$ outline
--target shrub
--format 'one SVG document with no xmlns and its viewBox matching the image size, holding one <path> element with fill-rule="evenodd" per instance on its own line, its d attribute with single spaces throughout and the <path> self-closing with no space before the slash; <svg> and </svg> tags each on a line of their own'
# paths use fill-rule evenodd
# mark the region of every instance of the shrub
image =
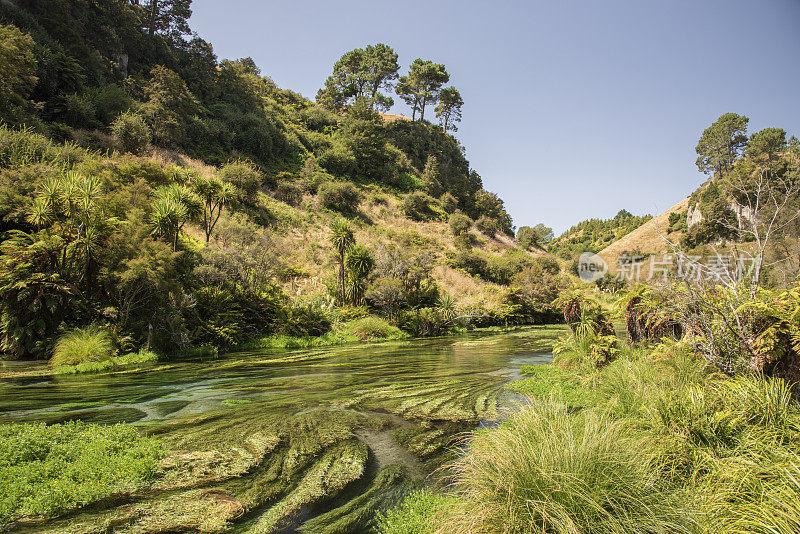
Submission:
<svg viewBox="0 0 800 534">
<path fill-rule="evenodd" d="M 407 194 L 403 201 L 403 211 L 406 217 L 416 221 L 430 221 L 437 215 L 431 207 L 433 200 L 429 195 L 418 191 Z"/>
<path fill-rule="evenodd" d="M 237 160 L 228 163 L 221 168 L 219 172 L 220 177 L 225 181 L 234 185 L 239 192 L 239 201 L 252 202 L 255 198 L 264 180 L 263 175 L 253 163 L 245 160 Z"/>
<path fill-rule="evenodd" d="M 688 533 L 693 514 L 676 491 L 668 489 L 660 483 L 657 456 L 652 444 L 628 425 L 591 412 L 582 412 L 573 417 L 561 403 L 535 402 L 505 424 L 475 435 L 466 454 L 452 466 L 464 501 L 450 509 L 441 523 L 440 532 L 546 532 L 554 534 L 597 534 Z"/>
<path fill-rule="evenodd" d="M 23 518 L 55 516 L 117 493 L 131 491 L 156 474 L 159 460 L 164 454 L 164 449 L 156 439 L 141 436 L 135 428 L 122 425 L 104 426 L 75 422 L 48 426 L 41 424 L 8 424 L 0 426 L 0 525 Z"/>
<path fill-rule="evenodd" d="M 497 222 L 493 219 L 483 215 L 476 221 L 475 225 L 478 230 L 484 234 L 488 236 L 493 237 L 499 232 L 499 228 Z"/>
<path fill-rule="evenodd" d="M 119 116 L 114 122 L 112 126 L 112 133 L 119 149 L 124 152 L 139 153 L 150 143 L 151 137 L 150 129 L 142 117 L 134 113 L 126 112 Z"/>
<path fill-rule="evenodd" d="M 357 211 L 361 200 L 361 195 L 357 188 L 350 182 L 330 182 L 320 186 L 318 194 L 321 205 L 325 208 L 345 214 L 352 214 Z"/>
<path fill-rule="evenodd" d="M 282 181 L 278 183 L 275 193 L 275 198 L 291 206 L 298 206 L 302 200 L 303 194 L 303 188 L 299 185 L 295 183 L 286 181 Z"/>
<path fill-rule="evenodd" d="M 448 221 L 451 231 L 456 237 L 464 233 L 468 232 L 472 224 L 472 220 L 466 215 L 460 211 L 456 211 L 449 216 Z"/>
<path fill-rule="evenodd" d="M 110 84 L 104 86 L 91 89 L 86 92 L 86 97 L 92 104 L 95 110 L 97 119 L 104 124 L 109 124 L 122 113 L 126 111 L 131 105 L 131 98 L 122 87 L 116 84 Z"/>
<path fill-rule="evenodd" d="M 456 198 L 449 192 L 445 192 L 440 198 L 440 203 L 443 209 L 446 213 L 451 214 L 455 212 L 458 207 L 458 202 Z"/>
<path fill-rule="evenodd" d="M 51 362 L 54 366 L 73 365 L 90 362 L 101 362 L 109 359 L 113 356 L 114 346 L 110 333 L 106 330 L 95 326 L 90 326 L 74 330 L 61 336 L 57 341 L 53 350 Z"/>
<path fill-rule="evenodd" d="M 352 334 L 361 339 L 389 339 L 393 338 L 404 337 L 404 334 L 396 327 L 390 324 L 385 320 L 379 317 L 371 316 L 360 319 L 357 319 L 348 325 L 348 329 Z"/>
</svg>

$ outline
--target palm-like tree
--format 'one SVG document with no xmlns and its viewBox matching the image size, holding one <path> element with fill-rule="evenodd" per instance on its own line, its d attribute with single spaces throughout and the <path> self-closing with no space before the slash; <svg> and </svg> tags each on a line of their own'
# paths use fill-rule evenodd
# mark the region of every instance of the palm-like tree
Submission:
<svg viewBox="0 0 800 534">
<path fill-rule="evenodd" d="M 354 245 L 347 254 L 346 263 L 350 283 L 349 288 L 349 296 L 352 304 L 357 305 L 361 303 L 364 294 L 366 290 L 366 279 L 375 267 L 375 261 L 368 249 L 363 245 Z"/>
<path fill-rule="evenodd" d="M 186 206 L 178 200 L 168 196 L 159 196 L 155 200 L 152 206 L 152 212 L 150 218 L 153 230 L 153 234 L 157 236 L 167 238 L 172 245 L 173 251 L 177 249 L 178 236 L 181 228 L 187 219 L 188 211 Z"/>
<path fill-rule="evenodd" d="M 185 223 L 189 220 L 199 215 L 203 210 L 203 201 L 185 185 L 173 183 L 158 190 L 152 206 L 152 212 L 150 218 L 153 234 L 157 236 L 167 238 L 172 245 L 173 251 L 177 249 L 178 237 Z"/>
<path fill-rule="evenodd" d="M 355 244 L 355 239 L 354 234 L 347 220 L 342 218 L 336 218 L 331 224 L 330 228 L 332 233 L 328 240 L 334 249 L 334 255 L 339 267 L 339 284 L 338 297 L 340 302 L 345 301 L 345 290 L 346 280 L 345 261 L 347 254 Z"/>
<path fill-rule="evenodd" d="M 229 204 L 234 197 L 235 193 L 235 189 L 233 185 L 218 178 L 212 175 L 194 175 L 190 181 L 190 187 L 197 197 L 199 197 L 203 204 L 203 227 L 205 234 L 207 244 L 214 228 L 220 217 L 223 208 Z"/>
</svg>

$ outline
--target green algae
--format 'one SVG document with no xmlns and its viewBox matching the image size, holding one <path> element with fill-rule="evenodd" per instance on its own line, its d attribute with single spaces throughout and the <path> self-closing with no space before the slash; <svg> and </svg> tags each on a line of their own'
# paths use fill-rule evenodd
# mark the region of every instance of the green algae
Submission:
<svg viewBox="0 0 800 534">
<path fill-rule="evenodd" d="M 172 452 L 162 463 L 158 478 L 146 489 L 122 496 L 118 501 L 94 504 L 71 517 L 30 526 L 31 532 L 120 533 L 292 531 L 324 533 L 368 532 L 375 516 L 431 472 L 458 454 L 463 436 L 481 422 L 496 419 L 506 383 L 522 364 L 549 361 L 549 341 L 557 337 L 549 329 L 535 328 L 490 335 L 479 332 L 465 337 L 306 350 L 289 353 L 242 352 L 213 361 L 176 364 L 157 373 L 63 376 L 32 383 L 0 381 L 0 409 L 7 406 L 6 419 L 32 419 L 102 417 L 109 422 L 126 414 L 118 410 L 134 410 L 143 433 L 161 440 Z"/>
</svg>

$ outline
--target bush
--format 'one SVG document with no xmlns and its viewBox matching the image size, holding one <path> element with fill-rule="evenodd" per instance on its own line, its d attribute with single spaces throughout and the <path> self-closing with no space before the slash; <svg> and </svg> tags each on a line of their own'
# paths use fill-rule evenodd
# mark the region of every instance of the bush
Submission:
<svg viewBox="0 0 800 534">
<path fill-rule="evenodd" d="M 447 192 L 440 197 L 440 203 L 443 209 L 446 213 L 451 214 L 457 210 L 458 206 L 458 201 L 451 193 Z"/>
<path fill-rule="evenodd" d="M 452 213 L 448 219 L 448 223 L 453 234 L 456 237 L 464 233 L 468 232 L 472 225 L 472 220 L 467 215 L 457 210 L 456 212 Z"/>
<path fill-rule="evenodd" d="M 99 121 L 104 124 L 109 124 L 125 111 L 131 106 L 131 98 L 122 87 L 116 84 L 110 84 L 100 87 L 91 89 L 86 92 L 86 97 L 92 104 L 95 110 L 96 116 Z"/>
<path fill-rule="evenodd" d="M 126 112 L 118 117 L 114 122 L 112 126 L 112 133 L 119 149 L 124 152 L 139 153 L 151 142 L 151 133 L 149 128 L 143 118 L 134 113 Z"/>
<path fill-rule="evenodd" d="M 156 439 L 141 436 L 135 428 L 122 425 L 104 426 L 75 422 L 48 426 L 41 424 L 8 424 L 0 426 L 0 525 L 24 518 L 50 517 L 64 513 L 112 495 L 132 491 L 157 473 L 159 460 L 164 456 L 164 449 Z"/>
<path fill-rule="evenodd" d="M 245 202 L 253 202 L 264 180 L 263 175 L 253 163 L 245 160 L 238 160 L 227 163 L 220 169 L 219 174 L 223 180 L 232 184 L 236 187 L 239 193 L 239 200 Z"/>
<path fill-rule="evenodd" d="M 363 340 L 370 339 L 395 339 L 401 337 L 405 337 L 401 330 L 379 317 L 370 316 L 360 319 L 358 319 L 347 325 L 347 329 L 358 338 Z"/>
<path fill-rule="evenodd" d="M 74 365 L 91 362 L 102 362 L 109 359 L 113 356 L 114 346 L 110 333 L 106 330 L 95 326 L 91 326 L 74 330 L 61 336 L 56 342 L 51 360 L 51 364 L 55 366 Z"/>
<path fill-rule="evenodd" d="M 275 193 L 275 198 L 289 205 L 294 206 L 299 205 L 303 197 L 303 188 L 299 185 L 295 183 L 286 181 L 282 181 L 278 183 Z"/>
<path fill-rule="evenodd" d="M 537 402 L 520 412 L 506 424 L 476 434 L 464 456 L 453 465 L 464 502 L 450 508 L 440 527 L 440 532 L 546 532 L 554 534 L 596 534 L 689 533 L 693 514 L 677 492 L 664 487 L 660 482 L 657 460 L 652 441 L 645 439 L 628 425 L 591 412 L 582 412 L 574 416 L 560 403 Z"/>
<path fill-rule="evenodd" d="M 436 212 L 430 207 L 433 200 L 428 194 L 416 191 L 407 195 L 403 201 L 403 211 L 406 217 L 416 221 L 429 221 L 436 217 Z"/>
<path fill-rule="evenodd" d="M 357 212 L 361 199 L 361 195 L 357 188 L 350 182 L 330 182 L 320 186 L 318 194 L 321 205 L 325 208 L 345 214 L 353 214 Z"/>
<path fill-rule="evenodd" d="M 483 215 L 476 221 L 475 225 L 478 230 L 484 234 L 488 236 L 493 237 L 499 232 L 499 228 L 497 222 L 493 219 Z"/>
</svg>

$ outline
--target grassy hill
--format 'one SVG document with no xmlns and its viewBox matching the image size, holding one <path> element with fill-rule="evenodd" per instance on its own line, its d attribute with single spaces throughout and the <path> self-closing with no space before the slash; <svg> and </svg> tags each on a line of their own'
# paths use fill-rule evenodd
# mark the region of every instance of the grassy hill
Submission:
<svg viewBox="0 0 800 534">
<path fill-rule="evenodd" d="M 610 272 L 615 273 L 619 255 L 635 253 L 645 255 L 655 255 L 669 252 L 670 247 L 668 242 L 679 243 L 682 231 L 669 232 L 670 226 L 669 218 L 672 213 L 686 213 L 689 203 L 688 197 L 648 221 L 601 250 L 597 253 L 608 263 Z M 643 273 L 650 272 L 645 269 Z"/>
</svg>

